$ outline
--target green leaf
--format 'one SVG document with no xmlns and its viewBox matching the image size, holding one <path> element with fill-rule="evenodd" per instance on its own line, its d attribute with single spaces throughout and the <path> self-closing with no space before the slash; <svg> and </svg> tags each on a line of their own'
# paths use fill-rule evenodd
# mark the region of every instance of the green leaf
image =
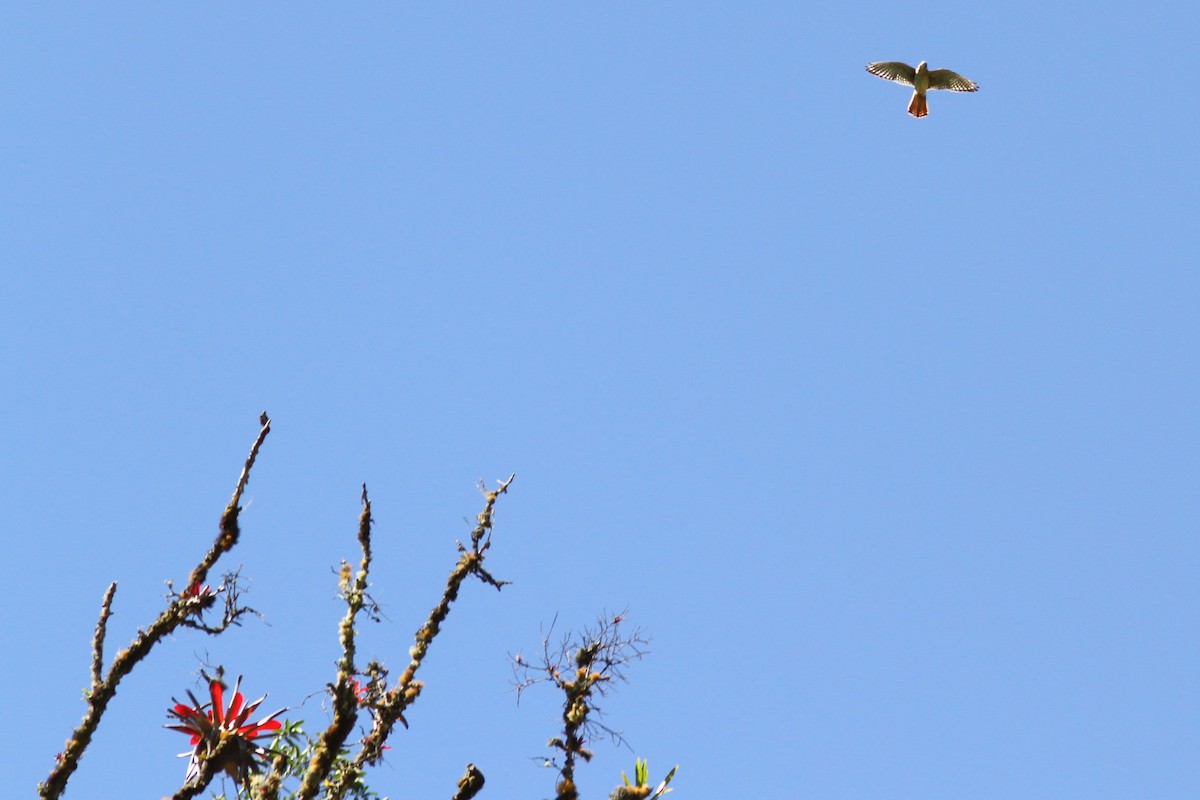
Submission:
<svg viewBox="0 0 1200 800">
<path fill-rule="evenodd" d="M 651 798 L 657 798 L 673 790 L 666 788 L 674 776 L 679 766 L 675 765 L 660 784 L 656 787 L 655 791 L 651 794 Z"/>
</svg>

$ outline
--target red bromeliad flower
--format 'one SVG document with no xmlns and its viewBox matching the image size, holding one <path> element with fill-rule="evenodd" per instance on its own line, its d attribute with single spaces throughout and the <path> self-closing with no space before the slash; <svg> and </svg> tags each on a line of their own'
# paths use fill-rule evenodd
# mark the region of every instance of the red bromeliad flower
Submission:
<svg viewBox="0 0 1200 800">
<path fill-rule="evenodd" d="M 246 705 L 239 690 L 241 678 L 239 675 L 228 705 L 224 704 L 224 686 L 218 679 L 210 682 L 211 703 L 200 704 L 190 690 L 186 693 L 192 702 L 191 706 L 175 701 L 174 707 L 167 712 L 180 720 L 181 724 L 163 726 L 191 736 L 192 751 L 179 755 L 191 757 L 185 781 L 190 781 L 199 774 L 202 765 L 215 751 L 222 742 L 232 739 L 236 742 L 217 766 L 236 780 L 243 781 L 260 767 L 259 759 L 267 757 L 268 751 L 255 741 L 281 728 L 283 724 L 274 718 L 288 709 L 282 708 L 253 723 L 247 724 L 248 719 L 266 696 Z"/>
<path fill-rule="evenodd" d="M 201 581 L 197 580 L 192 583 L 181 593 L 181 597 L 186 598 L 190 596 L 206 596 L 214 594 L 208 584 L 201 585 Z"/>
<path fill-rule="evenodd" d="M 351 678 L 350 683 L 352 689 L 354 693 L 359 705 L 366 705 L 368 701 L 368 697 L 370 690 L 370 685 L 361 683 L 356 678 Z"/>
<path fill-rule="evenodd" d="M 202 617 L 204 611 L 210 608 L 215 604 L 218 594 L 224 590 L 223 586 L 214 591 L 206 584 L 202 584 L 198 581 L 193 581 L 180 595 L 180 600 L 193 603 L 193 612 Z"/>
</svg>

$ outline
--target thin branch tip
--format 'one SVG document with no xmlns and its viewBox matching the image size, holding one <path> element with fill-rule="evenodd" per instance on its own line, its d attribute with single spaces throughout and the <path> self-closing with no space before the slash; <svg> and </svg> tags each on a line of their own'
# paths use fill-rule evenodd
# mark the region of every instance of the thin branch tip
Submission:
<svg viewBox="0 0 1200 800">
<path fill-rule="evenodd" d="M 103 681 L 103 646 L 106 635 L 106 629 L 107 621 L 111 614 L 111 608 L 118 582 L 112 581 L 103 596 L 101 608 L 94 634 L 93 643 L 93 655 L 91 675 L 92 681 L 91 689 L 93 693 L 98 690 Z"/>
</svg>

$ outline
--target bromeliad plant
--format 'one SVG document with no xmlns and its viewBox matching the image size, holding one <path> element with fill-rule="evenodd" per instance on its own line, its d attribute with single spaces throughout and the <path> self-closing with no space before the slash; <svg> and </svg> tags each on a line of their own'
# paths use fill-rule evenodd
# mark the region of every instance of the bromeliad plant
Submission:
<svg viewBox="0 0 1200 800">
<path fill-rule="evenodd" d="M 648 760 L 638 758 L 635 762 L 635 778 L 632 783 L 628 776 L 622 771 L 623 786 L 618 787 L 610 796 L 609 800 L 654 800 L 672 791 L 668 786 L 678 769 L 678 765 L 671 769 L 664 779 L 655 787 L 650 786 L 649 777 Z"/>
<path fill-rule="evenodd" d="M 275 718 L 288 709 L 282 708 L 251 724 L 247 721 L 267 696 L 247 704 L 240 690 L 241 675 L 239 676 L 228 704 L 224 702 L 225 685 L 218 679 L 211 679 L 209 683 L 211 702 L 201 704 L 191 691 L 187 692 L 191 705 L 176 701 L 168 713 L 180 721 L 166 727 L 190 735 L 193 749 L 179 756 L 191 756 L 185 781 L 192 782 L 205 770 L 210 777 L 222 770 L 242 786 L 248 785 L 249 776 L 259 770 L 269 751 L 256 741 L 280 729 L 283 724 Z"/>
</svg>

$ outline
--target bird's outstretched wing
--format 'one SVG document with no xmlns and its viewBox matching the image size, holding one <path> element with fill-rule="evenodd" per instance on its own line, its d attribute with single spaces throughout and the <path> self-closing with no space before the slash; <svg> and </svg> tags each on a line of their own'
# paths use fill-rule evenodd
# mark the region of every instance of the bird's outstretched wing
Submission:
<svg viewBox="0 0 1200 800">
<path fill-rule="evenodd" d="M 975 92 L 979 88 L 977 84 L 963 76 L 947 69 L 929 70 L 929 89 L 949 90 L 960 92 Z"/>
<path fill-rule="evenodd" d="M 876 62 L 866 65 L 867 71 L 876 76 L 888 80 L 911 86 L 915 84 L 916 71 L 914 67 L 902 62 Z M 946 72 L 944 69 L 937 72 Z M 954 76 L 960 78 L 962 76 Z"/>
</svg>

